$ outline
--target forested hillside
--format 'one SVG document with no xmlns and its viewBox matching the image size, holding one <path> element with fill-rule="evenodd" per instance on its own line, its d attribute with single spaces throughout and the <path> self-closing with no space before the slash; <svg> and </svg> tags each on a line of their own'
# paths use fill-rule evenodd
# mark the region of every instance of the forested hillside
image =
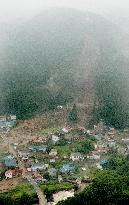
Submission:
<svg viewBox="0 0 129 205">
<path fill-rule="evenodd" d="M 97 118 L 103 118 L 111 124 L 121 127 L 121 123 L 118 122 L 121 115 L 124 116 L 127 114 L 128 98 L 126 91 L 127 84 L 128 68 L 129 63 L 126 58 L 127 54 L 127 49 L 122 44 L 126 45 L 126 36 L 117 27 L 101 16 L 90 13 L 84 13 L 76 10 L 68 9 L 55 9 L 46 11 L 20 26 L 16 26 L 10 29 L 11 31 L 7 34 L 5 29 L 6 36 L 3 38 L 3 33 L 0 33 L 1 39 L 0 46 L 1 44 L 0 73 L 0 97 L 1 113 L 9 112 L 14 113 L 18 116 L 19 119 L 23 119 L 38 113 L 53 109 L 58 105 L 63 105 L 74 100 L 76 97 L 76 90 L 80 89 L 80 97 L 82 88 L 88 87 L 86 97 L 90 93 L 95 96 L 96 101 L 99 102 L 99 110 L 97 110 Z M 122 128 L 127 122 L 127 116 L 126 119 L 122 120 Z M 111 116 L 113 112 L 115 115 L 113 113 L 113 119 Z"/>
</svg>

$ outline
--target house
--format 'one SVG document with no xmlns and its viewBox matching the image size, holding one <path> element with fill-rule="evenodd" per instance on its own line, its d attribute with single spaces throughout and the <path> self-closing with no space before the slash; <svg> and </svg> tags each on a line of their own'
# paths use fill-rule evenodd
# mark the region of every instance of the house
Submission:
<svg viewBox="0 0 129 205">
<path fill-rule="evenodd" d="M 15 121 L 7 121 L 6 123 L 6 127 L 10 128 L 14 126 L 15 125 Z"/>
<path fill-rule="evenodd" d="M 76 181 L 78 188 L 82 187 L 81 186 L 82 181 L 81 178 L 77 178 Z"/>
<path fill-rule="evenodd" d="M 98 135 L 94 135 L 95 139 L 99 141 L 103 139 L 101 138 L 105 137 L 101 134 L 96 134 Z"/>
<path fill-rule="evenodd" d="M 78 152 L 77 153 L 73 153 L 70 155 L 70 159 L 73 161 L 79 161 L 82 160 L 80 161 L 84 160 L 84 156 L 82 156 L 82 154 Z"/>
<path fill-rule="evenodd" d="M 52 143 L 55 144 L 61 139 L 57 136 L 55 135 L 54 135 L 52 135 Z"/>
<path fill-rule="evenodd" d="M 46 151 L 46 146 L 44 145 L 33 145 L 29 147 L 29 151 L 30 150 L 33 152 L 41 152 L 45 153 Z"/>
<path fill-rule="evenodd" d="M 55 158 L 51 158 L 53 159 L 50 159 L 50 163 L 55 163 L 56 159 L 55 161 Z"/>
<path fill-rule="evenodd" d="M 57 156 L 57 150 L 56 149 L 52 149 L 49 154 L 50 157 L 54 157 L 53 158 Z"/>
<path fill-rule="evenodd" d="M 93 145 L 95 150 L 97 150 L 98 146 L 98 144 L 94 143 Z"/>
<path fill-rule="evenodd" d="M 28 159 L 28 155 L 27 157 L 26 155 L 22 157 L 22 161 L 27 161 Z"/>
<path fill-rule="evenodd" d="M 48 172 L 51 177 L 55 177 L 57 174 L 57 170 L 54 168 L 50 168 L 49 167 Z"/>
<path fill-rule="evenodd" d="M 4 160 L 9 159 L 14 159 L 14 156 L 10 154 L 6 156 L 5 155 Z"/>
<path fill-rule="evenodd" d="M 43 178 L 41 174 L 37 172 L 34 172 L 33 174 L 33 178 L 38 182 L 42 182 L 43 180 Z"/>
<path fill-rule="evenodd" d="M 16 172 L 15 170 L 7 170 L 5 173 L 5 175 L 6 179 L 10 179 L 14 177 L 12 176 L 15 176 Z"/>
<path fill-rule="evenodd" d="M 75 166 L 71 163 L 67 163 L 69 164 L 64 164 L 62 168 L 60 169 L 61 173 L 74 172 L 75 170 Z"/>
<path fill-rule="evenodd" d="M 10 117 L 11 121 L 15 121 L 16 119 L 16 115 L 10 115 Z"/>
<path fill-rule="evenodd" d="M 100 166 L 102 166 L 102 168 L 107 168 L 108 164 L 108 161 L 106 160 L 101 160 L 100 162 Z"/>
<path fill-rule="evenodd" d="M 93 154 L 89 156 L 86 157 L 90 159 L 99 160 L 100 159 L 100 155 L 98 154 Z"/>
<path fill-rule="evenodd" d="M 28 152 L 26 152 L 18 151 L 18 157 L 21 158 L 29 158 L 27 157 L 31 154 Z"/>
<path fill-rule="evenodd" d="M 62 105 L 58 105 L 57 108 L 58 109 L 63 109 L 63 106 Z"/>
<path fill-rule="evenodd" d="M 2 122 L 6 122 L 6 116 L 2 115 L 0 117 L 0 121 Z"/>
<path fill-rule="evenodd" d="M 103 121 L 101 121 L 96 125 L 94 125 L 94 134 L 98 134 L 103 132 L 105 130 L 105 126 Z"/>
<path fill-rule="evenodd" d="M 38 163 L 36 163 L 32 165 L 31 168 L 32 171 L 42 170 L 46 169 L 45 168 L 44 164 Z"/>
<path fill-rule="evenodd" d="M 99 164 L 101 163 L 96 163 L 96 166 L 97 168 L 102 170 L 103 168 L 101 167 L 103 166 Z"/>
<path fill-rule="evenodd" d="M 87 169 L 84 167 L 82 167 L 82 171 L 86 171 Z"/>
<path fill-rule="evenodd" d="M 17 165 L 16 159 L 14 159 L 14 157 L 10 155 L 4 158 L 4 162 L 6 167 L 16 167 Z"/>
<path fill-rule="evenodd" d="M 63 182 L 63 179 L 61 175 L 58 175 L 58 181 L 59 183 Z"/>
<path fill-rule="evenodd" d="M 23 171 L 22 169 L 17 169 L 19 168 L 12 170 L 11 169 L 6 171 L 5 174 L 6 179 L 14 178 L 12 177 L 14 176 L 18 176 L 22 175 Z"/>
<path fill-rule="evenodd" d="M 89 135 L 91 135 L 91 132 L 92 131 L 88 130 L 85 132 Z"/>
<path fill-rule="evenodd" d="M 66 127 L 62 128 L 62 131 L 66 134 L 70 132 L 71 130 L 71 128 L 69 127 Z"/>
<path fill-rule="evenodd" d="M 115 135 L 115 129 L 113 128 L 109 128 L 109 130 L 108 135 L 114 137 Z"/>
<path fill-rule="evenodd" d="M 109 147 L 112 148 L 110 147 L 115 147 L 116 146 L 116 142 L 113 140 L 111 140 L 108 144 Z"/>
</svg>

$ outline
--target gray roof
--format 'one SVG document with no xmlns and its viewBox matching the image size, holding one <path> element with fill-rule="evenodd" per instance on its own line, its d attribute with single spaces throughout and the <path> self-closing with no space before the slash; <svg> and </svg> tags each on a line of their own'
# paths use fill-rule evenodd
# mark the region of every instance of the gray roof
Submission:
<svg viewBox="0 0 129 205">
<path fill-rule="evenodd" d="M 71 153 L 71 156 L 77 157 L 79 157 L 77 156 L 82 157 L 82 154 L 79 152 L 75 152 L 77 153 Z"/>
<path fill-rule="evenodd" d="M 5 166 L 8 167 L 16 167 L 17 164 L 15 159 L 5 159 L 4 163 L 5 161 Z"/>
</svg>

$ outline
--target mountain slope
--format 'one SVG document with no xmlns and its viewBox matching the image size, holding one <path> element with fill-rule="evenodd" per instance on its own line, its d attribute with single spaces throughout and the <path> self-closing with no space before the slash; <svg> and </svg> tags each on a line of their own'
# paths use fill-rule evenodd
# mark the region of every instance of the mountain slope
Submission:
<svg viewBox="0 0 129 205">
<path fill-rule="evenodd" d="M 97 77 L 104 74 L 108 75 L 113 72 L 117 71 L 117 73 L 121 73 L 121 65 L 120 56 L 123 62 L 124 60 L 124 51 L 120 49 L 122 44 L 123 39 L 120 39 L 121 34 L 118 28 L 107 20 L 100 16 L 90 13 L 84 13 L 76 10 L 68 9 L 52 9 L 54 10 L 49 10 L 35 17 L 30 21 L 23 25 L 14 32 L 6 42 L 6 45 L 4 49 L 3 57 L 0 61 L 1 73 L 1 85 L 2 107 L 8 112 L 15 112 L 19 118 L 25 118 L 31 116 L 31 115 L 48 109 L 52 109 L 59 104 L 64 104 L 76 96 L 76 91 L 79 87 L 82 95 L 83 95 L 81 87 L 85 86 L 89 88 L 84 95 L 91 93 L 97 93 L 94 87 Z M 128 62 L 124 63 L 125 67 L 128 67 Z"/>
</svg>

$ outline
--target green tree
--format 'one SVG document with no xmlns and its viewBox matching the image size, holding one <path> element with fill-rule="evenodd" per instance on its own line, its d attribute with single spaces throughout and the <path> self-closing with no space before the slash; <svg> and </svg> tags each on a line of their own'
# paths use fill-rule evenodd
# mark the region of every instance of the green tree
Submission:
<svg viewBox="0 0 129 205">
<path fill-rule="evenodd" d="M 72 109 L 69 113 L 68 118 L 70 122 L 76 123 L 78 120 L 78 114 L 76 105 L 74 104 Z"/>
</svg>

